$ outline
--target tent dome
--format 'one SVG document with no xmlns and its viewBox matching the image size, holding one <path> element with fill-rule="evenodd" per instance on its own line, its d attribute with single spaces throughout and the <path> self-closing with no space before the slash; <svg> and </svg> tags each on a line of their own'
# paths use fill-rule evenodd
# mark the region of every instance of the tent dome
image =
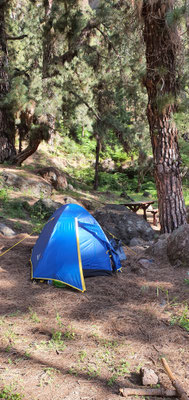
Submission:
<svg viewBox="0 0 189 400">
<path fill-rule="evenodd" d="M 64 283 L 83 292 L 86 291 L 84 277 L 110 274 L 114 271 L 121 269 L 121 263 L 118 255 L 110 243 L 102 229 L 96 220 L 89 212 L 79 205 L 75 204 L 66 204 L 56 210 L 43 229 L 33 249 L 31 259 L 31 279 L 53 280 Z"/>
</svg>

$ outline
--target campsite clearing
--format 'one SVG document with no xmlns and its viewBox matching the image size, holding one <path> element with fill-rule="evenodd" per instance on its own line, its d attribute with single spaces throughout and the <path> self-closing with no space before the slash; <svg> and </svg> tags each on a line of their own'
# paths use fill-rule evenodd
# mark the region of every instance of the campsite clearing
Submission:
<svg viewBox="0 0 189 400">
<path fill-rule="evenodd" d="M 189 358 L 187 311 L 188 307 L 187 301 L 189 288 L 186 277 L 187 269 L 175 269 L 168 264 L 153 262 L 151 268 L 141 271 L 135 268 L 136 262 L 135 254 L 130 252 L 122 273 L 112 276 L 95 277 L 86 279 L 87 292 L 83 293 L 67 288 L 58 288 L 42 283 L 31 283 L 29 257 L 37 237 L 29 237 L 1 258 L 0 309 L 1 348 L 0 387 L 12 388 L 16 393 L 23 394 L 25 399 L 37 400 L 82 400 L 119 399 L 119 388 L 128 386 L 137 388 L 140 383 L 138 372 L 142 366 L 153 368 L 159 376 L 160 380 L 167 388 L 171 388 L 170 382 L 163 370 L 160 359 L 165 356 L 173 370 L 177 372 L 177 376 L 187 391 L 189 386 L 188 362 Z M 10 239 L 0 236 L 0 250 L 5 250 L 25 236 L 22 234 Z"/>
</svg>

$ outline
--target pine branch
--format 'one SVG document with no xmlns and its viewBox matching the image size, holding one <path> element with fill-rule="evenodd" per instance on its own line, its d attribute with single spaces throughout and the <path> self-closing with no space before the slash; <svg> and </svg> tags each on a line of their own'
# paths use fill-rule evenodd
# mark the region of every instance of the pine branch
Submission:
<svg viewBox="0 0 189 400">
<path fill-rule="evenodd" d="M 6 40 L 21 40 L 25 38 L 26 37 L 28 37 L 28 35 L 22 35 L 15 37 L 11 37 L 13 36 L 6 35 Z"/>
<path fill-rule="evenodd" d="M 78 51 L 82 45 L 84 45 L 88 38 L 89 33 L 90 35 L 91 30 L 97 27 L 98 25 L 97 21 L 95 20 L 93 21 L 89 21 L 87 25 L 83 28 L 79 37 L 75 42 L 74 45 L 74 47 L 66 52 L 61 56 L 59 57 L 55 57 L 53 61 L 56 63 L 60 62 L 63 66 L 66 61 L 71 62 L 74 57 L 77 56 L 78 52 Z"/>
<path fill-rule="evenodd" d="M 96 27 L 96 28 L 101 34 L 104 38 L 106 42 L 108 42 L 109 45 L 114 51 L 117 56 L 117 57 L 121 58 L 121 57 L 118 53 L 113 44 L 106 33 L 102 31 L 99 27 Z M 105 26 L 104 24 L 101 25 Z"/>
<path fill-rule="evenodd" d="M 30 79 L 30 75 L 27 73 L 30 69 L 24 70 L 20 70 L 17 68 L 15 68 L 13 76 L 13 78 L 19 76 L 24 75 L 29 79 Z"/>
<path fill-rule="evenodd" d="M 100 120 L 100 117 L 99 116 L 91 106 L 79 95 L 75 92 L 71 90 L 70 91 L 71 95 L 72 94 L 81 101 L 82 101 L 82 103 L 86 105 L 89 110 L 93 113 L 97 120 Z"/>
</svg>

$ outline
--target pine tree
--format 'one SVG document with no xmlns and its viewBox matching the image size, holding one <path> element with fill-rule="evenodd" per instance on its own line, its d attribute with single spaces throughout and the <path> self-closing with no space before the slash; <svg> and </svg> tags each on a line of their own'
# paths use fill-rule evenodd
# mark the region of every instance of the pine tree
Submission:
<svg viewBox="0 0 189 400">
<path fill-rule="evenodd" d="M 178 134 L 176 126 L 172 122 L 172 117 L 176 109 L 176 100 L 179 90 L 179 75 L 178 56 L 180 45 L 180 41 L 179 34 L 174 22 L 169 24 L 167 18 L 168 14 L 174 12 L 174 1 L 170 0 L 166 2 L 162 0 L 143 0 L 142 15 L 144 22 L 144 38 L 146 46 L 146 66 L 147 70 L 144 82 L 147 89 L 148 97 L 147 115 L 149 123 L 154 160 L 155 178 L 158 197 L 161 231 L 170 233 L 181 225 L 186 223 L 186 214 L 183 196 L 180 169 L 180 157 L 178 143 Z"/>
<path fill-rule="evenodd" d="M 66 64 L 67 71 L 70 67 L 67 78 L 67 82 L 64 86 L 63 113 L 64 121 L 68 120 L 68 125 L 72 122 L 67 118 L 73 111 L 76 126 L 77 114 L 77 108 L 83 104 L 83 119 L 86 120 L 87 113 L 92 122 L 93 134 L 97 142 L 94 187 L 96 190 L 98 186 L 98 171 L 99 153 L 102 145 L 108 142 L 109 131 L 113 132 L 123 146 L 124 150 L 128 152 L 131 148 L 134 142 L 136 134 L 140 132 L 141 124 L 140 117 L 136 117 L 136 108 L 139 115 L 143 118 L 142 107 L 139 113 L 140 108 L 138 98 L 141 88 L 140 81 L 138 89 L 136 82 L 136 74 L 140 80 L 137 70 L 134 66 L 135 61 L 137 64 L 137 57 L 133 58 L 136 48 L 132 44 L 132 40 L 128 41 L 128 31 L 132 36 L 132 30 L 130 26 L 131 15 L 130 10 L 125 3 L 117 8 L 117 3 L 112 1 L 107 4 L 107 2 L 101 1 L 95 12 L 91 14 L 86 10 L 79 13 L 77 9 L 69 14 L 70 32 L 68 23 L 66 26 L 69 45 L 69 49 L 59 60 Z M 129 53 L 131 58 L 125 57 L 125 50 Z M 138 59 L 141 51 L 137 51 Z M 123 13 L 128 17 L 123 19 Z M 69 59 L 69 68 L 67 66 Z"/>
<path fill-rule="evenodd" d="M 32 155 L 37 149 L 42 140 L 49 140 L 49 133 L 48 131 L 49 123 L 43 100 L 43 59 L 44 39 L 42 26 L 44 25 L 45 11 L 42 1 L 36 2 L 29 2 L 26 0 L 19 0 L 19 2 L 12 0 L 12 6 L 9 13 L 9 31 L 13 36 L 18 35 L 18 32 L 22 32 L 24 41 L 10 42 L 9 46 L 11 79 L 11 90 L 7 100 L 12 106 L 13 111 L 16 118 L 16 125 L 19 138 L 19 149 L 16 155 L 11 160 L 13 164 L 21 165 L 28 156 Z M 25 148 L 23 148 L 23 142 L 24 140 Z"/>
<path fill-rule="evenodd" d="M 0 82 L 0 143 L 0 162 L 2 163 L 7 160 L 11 159 L 15 154 L 15 130 L 14 119 L 12 111 L 10 106 L 6 102 L 6 97 L 10 90 L 10 81 L 8 65 L 8 56 L 7 45 L 6 26 L 6 22 L 5 18 L 7 7 L 7 1 L 1 1 L 0 4 Z"/>
</svg>

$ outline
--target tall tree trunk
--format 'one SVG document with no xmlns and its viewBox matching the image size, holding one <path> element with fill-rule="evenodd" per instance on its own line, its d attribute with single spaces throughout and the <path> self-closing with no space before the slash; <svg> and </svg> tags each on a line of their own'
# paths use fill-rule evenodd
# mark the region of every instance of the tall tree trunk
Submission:
<svg viewBox="0 0 189 400">
<path fill-rule="evenodd" d="M 99 181 L 99 157 L 101 148 L 101 144 L 99 136 L 97 134 L 96 139 L 96 156 L 95 169 L 94 186 L 93 186 L 95 191 L 96 190 L 98 189 Z"/>
<path fill-rule="evenodd" d="M 8 59 L 6 38 L 5 29 L 5 11 L 6 5 L 4 1 L 0 6 L 0 104 L 0 163 L 1 163 L 12 158 L 16 154 L 15 147 L 15 130 L 14 119 L 12 114 L 10 110 L 3 104 L 4 100 L 10 89 L 8 71 L 7 73 L 8 63 Z"/>
<path fill-rule="evenodd" d="M 161 232 L 171 232 L 181 225 L 186 223 L 186 213 L 182 190 L 182 185 L 180 171 L 180 159 L 176 126 L 171 122 L 173 114 L 175 110 L 176 96 L 178 89 L 178 71 L 177 58 L 180 45 L 180 39 L 177 31 L 175 27 L 169 25 L 166 19 L 167 13 L 173 10 L 174 1 L 170 0 L 166 1 L 162 0 L 143 0 L 142 16 L 144 21 L 144 38 L 146 45 L 146 59 L 147 71 L 144 83 L 147 89 L 148 97 L 147 115 L 149 123 L 152 146 L 153 150 L 155 177 L 158 198 Z"/>
<path fill-rule="evenodd" d="M 53 18 L 52 14 L 53 0 L 46 0 L 45 5 L 45 25 L 44 29 L 43 48 L 43 94 L 44 98 L 53 98 L 53 94 L 52 83 L 50 83 L 51 77 L 51 73 L 53 76 L 52 66 L 54 55 L 55 38 L 55 34 L 53 26 Z M 50 137 L 49 144 L 53 147 L 55 136 L 55 115 L 47 113 L 47 119 L 50 130 L 49 129 Z"/>
</svg>

